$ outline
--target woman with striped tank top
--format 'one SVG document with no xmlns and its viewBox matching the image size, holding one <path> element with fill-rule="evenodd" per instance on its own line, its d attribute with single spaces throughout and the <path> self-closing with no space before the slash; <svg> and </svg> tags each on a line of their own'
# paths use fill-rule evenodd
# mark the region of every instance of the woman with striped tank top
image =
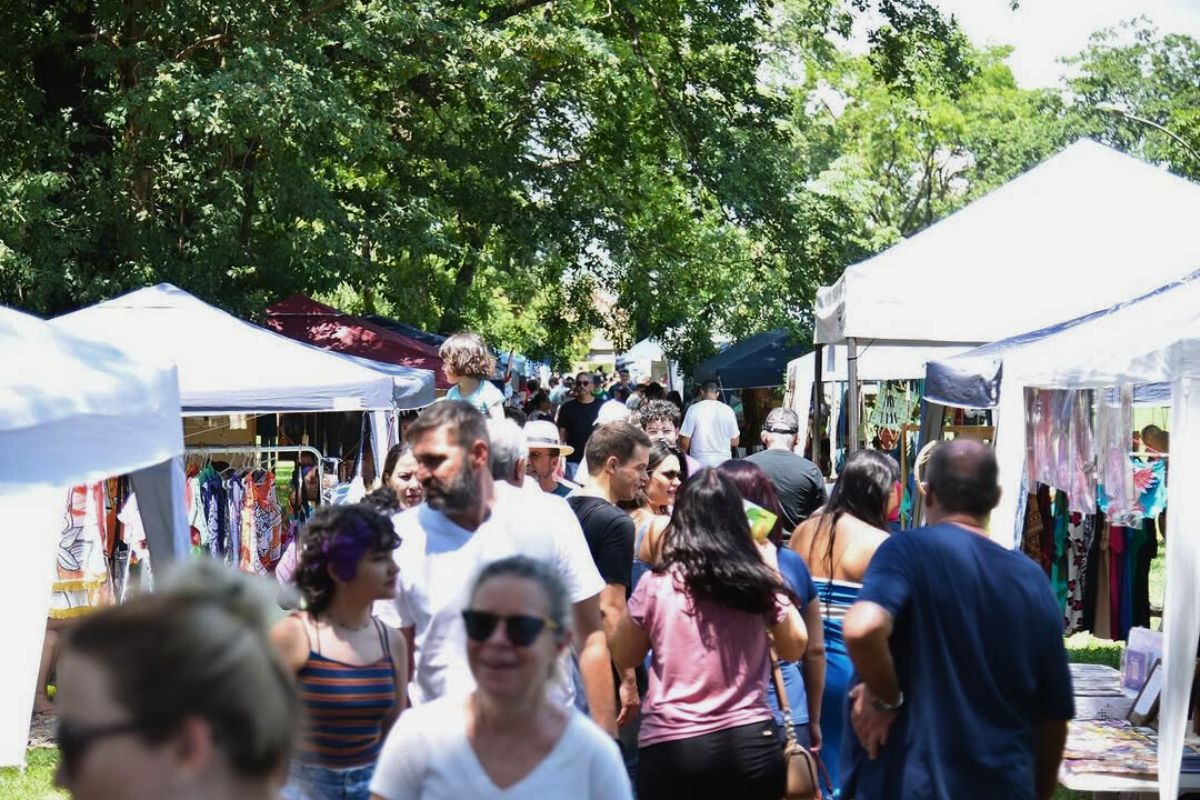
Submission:
<svg viewBox="0 0 1200 800">
<path fill-rule="evenodd" d="M 878 451 L 862 450 L 850 455 L 825 506 L 795 529 L 789 544 L 806 563 L 816 588 L 824 626 L 826 657 L 826 671 L 820 725 L 825 763 L 835 788 L 839 787 L 838 756 L 846 724 L 844 706 L 853 670 L 843 636 L 843 623 L 846 612 L 855 602 L 870 561 L 876 550 L 888 537 L 887 522 L 892 505 L 899 502 L 896 491 L 899 469 L 894 459 Z"/>
<path fill-rule="evenodd" d="M 392 553 L 400 543 L 390 519 L 364 505 L 328 506 L 316 512 L 302 534 L 300 561 L 295 580 L 304 598 L 304 608 L 278 623 L 272 633 L 272 640 L 295 677 L 306 716 L 304 734 L 283 793 L 284 800 L 368 800 L 370 780 L 384 739 L 403 707 L 407 677 L 407 649 L 402 637 L 370 614 L 374 601 L 395 596 L 397 571 Z"/>
</svg>

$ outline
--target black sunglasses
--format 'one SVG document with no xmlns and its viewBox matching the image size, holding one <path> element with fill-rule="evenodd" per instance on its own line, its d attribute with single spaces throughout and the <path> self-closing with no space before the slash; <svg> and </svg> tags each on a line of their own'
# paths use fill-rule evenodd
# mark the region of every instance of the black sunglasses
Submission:
<svg viewBox="0 0 1200 800">
<path fill-rule="evenodd" d="M 528 647 L 535 641 L 544 629 L 555 630 L 559 627 L 554 621 L 530 615 L 518 615 L 504 616 L 478 610 L 466 610 L 462 612 L 467 634 L 475 642 L 483 642 L 489 639 L 499 624 L 503 622 L 505 626 L 505 634 L 510 643 L 519 647 Z"/>
<path fill-rule="evenodd" d="M 104 726 L 88 727 L 79 725 L 68 720 L 60 720 L 57 727 L 56 741 L 63 770 L 67 776 L 72 776 L 90 747 L 99 740 L 110 737 L 139 731 L 140 727 L 136 722 L 128 721 Z"/>
<path fill-rule="evenodd" d="M 658 473 L 668 480 L 673 480 L 677 479 L 681 477 L 681 471 L 675 470 L 669 470 Z"/>
</svg>

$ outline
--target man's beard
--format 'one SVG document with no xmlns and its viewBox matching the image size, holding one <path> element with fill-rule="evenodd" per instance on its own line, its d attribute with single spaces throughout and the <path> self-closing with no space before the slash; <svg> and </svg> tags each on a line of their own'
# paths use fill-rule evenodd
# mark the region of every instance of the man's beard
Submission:
<svg viewBox="0 0 1200 800">
<path fill-rule="evenodd" d="M 442 512 L 462 512 L 476 507 L 481 502 L 481 492 L 477 479 L 477 472 L 469 462 L 464 460 L 462 467 L 451 483 L 432 486 L 426 486 L 426 501 L 429 506 Z"/>
</svg>

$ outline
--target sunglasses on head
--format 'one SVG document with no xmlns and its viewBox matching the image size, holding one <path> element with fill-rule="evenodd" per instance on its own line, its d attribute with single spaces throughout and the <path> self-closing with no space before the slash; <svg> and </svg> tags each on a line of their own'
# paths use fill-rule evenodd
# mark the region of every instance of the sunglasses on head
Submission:
<svg viewBox="0 0 1200 800">
<path fill-rule="evenodd" d="M 490 638 L 499 624 L 504 622 L 506 639 L 512 644 L 519 647 L 529 647 L 538 637 L 544 629 L 555 630 L 559 627 L 554 621 L 530 615 L 515 615 L 505 616 L 477 610 L 467 610 L 461 613 L 465 623 L 467 635 L 476 642 L 484 642 Z"/>
<path fill-rule="evenodd" d="M 129 721 L 104 726 L 88 727 L 66 720 L 60 720 L 57 727 L 56 741 L 63 770 L 67 776 L 72 776 L 90 747 L 100 739 L 136 732 L 140 729 L 136 723 Z"/>
</svg>

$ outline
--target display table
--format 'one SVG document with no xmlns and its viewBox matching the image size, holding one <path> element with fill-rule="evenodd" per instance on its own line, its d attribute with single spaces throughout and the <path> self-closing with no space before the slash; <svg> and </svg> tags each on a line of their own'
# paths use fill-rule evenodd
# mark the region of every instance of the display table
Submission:
<svg viewBox="0 0 1200 800">
<path fill-rule="evenodd" d="M 1076 719 L 1070 723 L 1063 763 L 1058 774 L 1061 786 L 1075 791 L 1092 793 L 1095 798 L 1158 798 L 1157 763 L 1157 734 L 1152 729 L 1135 727 L 1123 721 L 1136 697 L 1136 693 L 1121 687 L 1119 671 L 1107 666 L 1071 664 L 1071 671 L 1075 691 Z M 1181 775 L 1180 790 L 1200 790 L 1200 774 L 1189 772 Z"/>
<path fill-rule="evenodd" d="M 1116 669 L 1105 665 L 1093 664 L 1069 664 L 1075 703 L 1075 719 L 1080 720 L 1113 719 L 1125 719 L 1136 697 L 1137 692 L 1125 689 L 1121 683 L 1121 673 Z"/>
<path fill-rule="evenodd" d="M 1120 776 L 1103 774 L 1069 774 L 1060 770 L 1059 781 L 1065 788 L 1081 792 L 1091 792 L 1095 798 L 1110 798 L 1122 800 L 1157 800 L 1159 790 L 1157 779 Z M 1185 774 L 1180 777 L 1180 791 L 1200 791 L 1200 775 Z"/>
</svg>

